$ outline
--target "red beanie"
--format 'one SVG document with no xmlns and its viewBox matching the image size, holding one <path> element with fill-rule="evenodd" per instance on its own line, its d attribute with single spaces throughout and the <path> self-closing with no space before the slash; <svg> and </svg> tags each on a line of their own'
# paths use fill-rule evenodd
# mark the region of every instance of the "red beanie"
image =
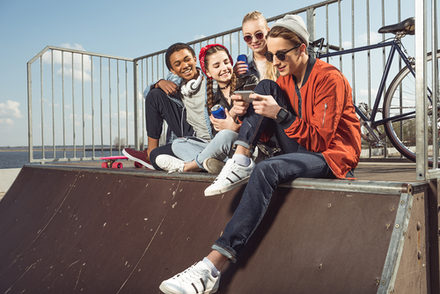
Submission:
<svg viewBox="0 0 440 294">
<path fill-rule="evenodd" d="M 219 47 L 223 48 L 226 52 L 232 65 L 233 65 L 233 60 L 230 54 L 229 53 L 228 49 L 224 46 L 220 44 L 212 44 L 208 45 L 204 46 L 206 47 L 201 48 L 199 55 L 199 60 L 201 68 L 201 69 L 206 76 L 205 59 L 206 53 L 210 48 L 215 47 Z"/>
</svg>

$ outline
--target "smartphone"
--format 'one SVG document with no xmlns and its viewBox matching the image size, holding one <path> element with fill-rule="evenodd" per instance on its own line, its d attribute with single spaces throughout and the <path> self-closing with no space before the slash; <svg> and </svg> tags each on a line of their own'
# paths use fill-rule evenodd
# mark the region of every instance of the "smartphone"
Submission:
<svg viewBox="0 0 440 294">
<path fill-rule="evenodd" d="M 245 102 L 250 103 L 254 100 L 248 96 L 253 93 L 254 93 L 253 91 L 249 90 L 237 90 L 239 91 L 234 91 L 234 94 L 241 95 L 242 98 Z"/>
</svg>

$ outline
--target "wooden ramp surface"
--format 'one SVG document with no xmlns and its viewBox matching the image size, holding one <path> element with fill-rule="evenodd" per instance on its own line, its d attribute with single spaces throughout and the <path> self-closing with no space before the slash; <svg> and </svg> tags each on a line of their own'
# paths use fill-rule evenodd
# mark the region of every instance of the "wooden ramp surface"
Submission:
<svg viewBox="0 0 440 294">
<path fill-rule="evenodd" d="M 212 177 L 202 175 L 181 177 L 155 172 L 135 172 L 79 168 L 43 167 L 25 166 L 0 204 L 0 293 L 160 293 L 158 287 L 161 281 L 181 271 L 207 254 L 232 214 L 240 199 L 241 188 L 216 197 L 203 197 L 203 190 L 212 182 Z M 319 188 L 320 180 L 310 181 L 312 187 L 284 187 L 277 190 L 265 219 L 248 244 L 246 252 L 237 263 L 229 265 L 222 276 L 219 293 L 377 293 L 381 280 L 401 199 L 401 194 L 374 193 L 364 189 L 351 188 L 347 180 L 346 189 L 331 188 L 326 191 Z M 412 273 L 405 272 L 407 280 L 425 292 L 423 231 L 416 232 L 411 220 L 408 235 L 416 241 L 409 254 L 415 254 L 408 263 Z M 422 194 L 414 197 L 414 201 L 424 201 Z M 417 259 L 415 250 L 421 250 L 422 258 Z M 423 222 L 423 212 L 418 216 Z"/>
</svg>

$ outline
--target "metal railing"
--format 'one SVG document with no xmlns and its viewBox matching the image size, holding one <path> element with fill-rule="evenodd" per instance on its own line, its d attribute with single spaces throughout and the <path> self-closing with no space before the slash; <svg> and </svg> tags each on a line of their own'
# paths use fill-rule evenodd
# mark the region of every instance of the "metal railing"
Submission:
<svg viewBox="0 0 440 294">
<path fill-rule="evenodd" d="M 117 153 L 126 145 L 134 146 L 139 149 L 146 142 L 145 109 L 143 90 L 154 82 L 168 75 L 164 57 L 166 49 L 132 59 L 105 55 L 79 50 L 55 47 L 47 47 L 28 62 L 29 150 L 31 162 L 41 162 L 94 159 L 105 154 Z M 377 29 L 384 25 L 395 23 L 413 15 L 414 0 L 397 0 L 393 1 L 377 0 L 328 0 L 285 13 L 298 14 L 306 20 L 311 40 L 324 36 L 327 44 L 346 49 L 385 40 L 385 36 L 376 34 Z M 332 58 L 326 60 L 339 68 L 348 79 L 353 89 L 353 97 L 356 104 L 363 102 L 371 106 L 374 95 L 372 88 L 379 84 L 378 80 L 385 66 L 386 49 Z M 227 47 L 233 56 L 250 51 L 242 38 L 241 26 L 230 30 L 189 42 L 196 52 L 203 46 L 210 43 L 221 43 Z M 364 144 L 362 157 L 401 157 L 398 153 L 392 154 L 392 148 L 383 147 L 374 149 Z M 286 14 L 268 18 L 269 26 Z M 408 49 L 414 49 L 414 39 L 407 37 Z M 391 77 L 401 69 L 398 63 L 390 72 Z M 39 87 L 32 87 L 32 79 L 39 81 Z"/>
<path fill-rule="evenodd" d="M 420 1 L 415 1 L 416 31 L 416 65 L 416 114 L 417 142 L 416 146 L 417 150 L 416 166 L 417 172 L 417 179 L 423 180 L 440 178 L 440 170 L 438 164 L 439 156 L 438 129 L 438 113 L 439 85 L 438 60 L 434 55 L 428 67 L 427 58 L 428 52 L 438 52 L 438 43 L 437 0 L 431 0 L 429 6 L 426 0 Z M 432 137 L 432 152 L 429 152 L 429 142 L 428 137 Z M 428 48 L 428 32 L 430 31 L 431 48 Z M 428 83 L 428 72 L 432 73 L 430 83 Z M 427 15 L 427 11 L 432 12 Z M 429 134 L 430 128 L 432 134 Z M 432 166 L 430 169 L 430 161 Z"/>
<path fill-rule="evenodd" d="M 49 46 L 41 51 L 27 63 L 28 89 L 28 126 L 29 162 L 40 162 L 89 160 L 121 150 L 129 138 L 129 128 L 133 129 L 133 118 L 129 118 L 129 109 L 133 109 L 132 102 L 132 82 L 129 87 L 128 79 L 133 79 L 128 73 L 132 73 L 133 59 L 118 57 L 72 49 Z M 33 87 L 33 79 L 38 80 L 38 87 Z M 39 133 L 38 144 L 36 140 L 36 133 Z M 31 66 L 37 63 L 37 68 Z M 113 132 L 118 135 L 115 139 Z M 38 128 L 38 132 L 33 131 Z"/>
</svg>

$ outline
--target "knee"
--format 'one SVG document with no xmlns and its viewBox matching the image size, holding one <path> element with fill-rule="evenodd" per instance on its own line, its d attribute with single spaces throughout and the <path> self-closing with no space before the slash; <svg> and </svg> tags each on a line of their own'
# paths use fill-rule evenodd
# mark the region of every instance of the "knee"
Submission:
<svg viewBox="0 0 440 294">
<path fill-rule="evenodd" d="M 145 98 L 145 104 L 148 105 L 157 105 L 158 101 L 162 99 L 167 98 L 167 96 L 163 90 L 157 88 L 149 91 L 149 92 Z"/>
<path fill-rule="evenodd" d="M 221 143 L 232 143 L 237 139 L 238 135 L 238 133 L 234 131 L 227 129 L 226 129 L 219 131 L 215 136 L 219 141 Z"/>
</svg>

